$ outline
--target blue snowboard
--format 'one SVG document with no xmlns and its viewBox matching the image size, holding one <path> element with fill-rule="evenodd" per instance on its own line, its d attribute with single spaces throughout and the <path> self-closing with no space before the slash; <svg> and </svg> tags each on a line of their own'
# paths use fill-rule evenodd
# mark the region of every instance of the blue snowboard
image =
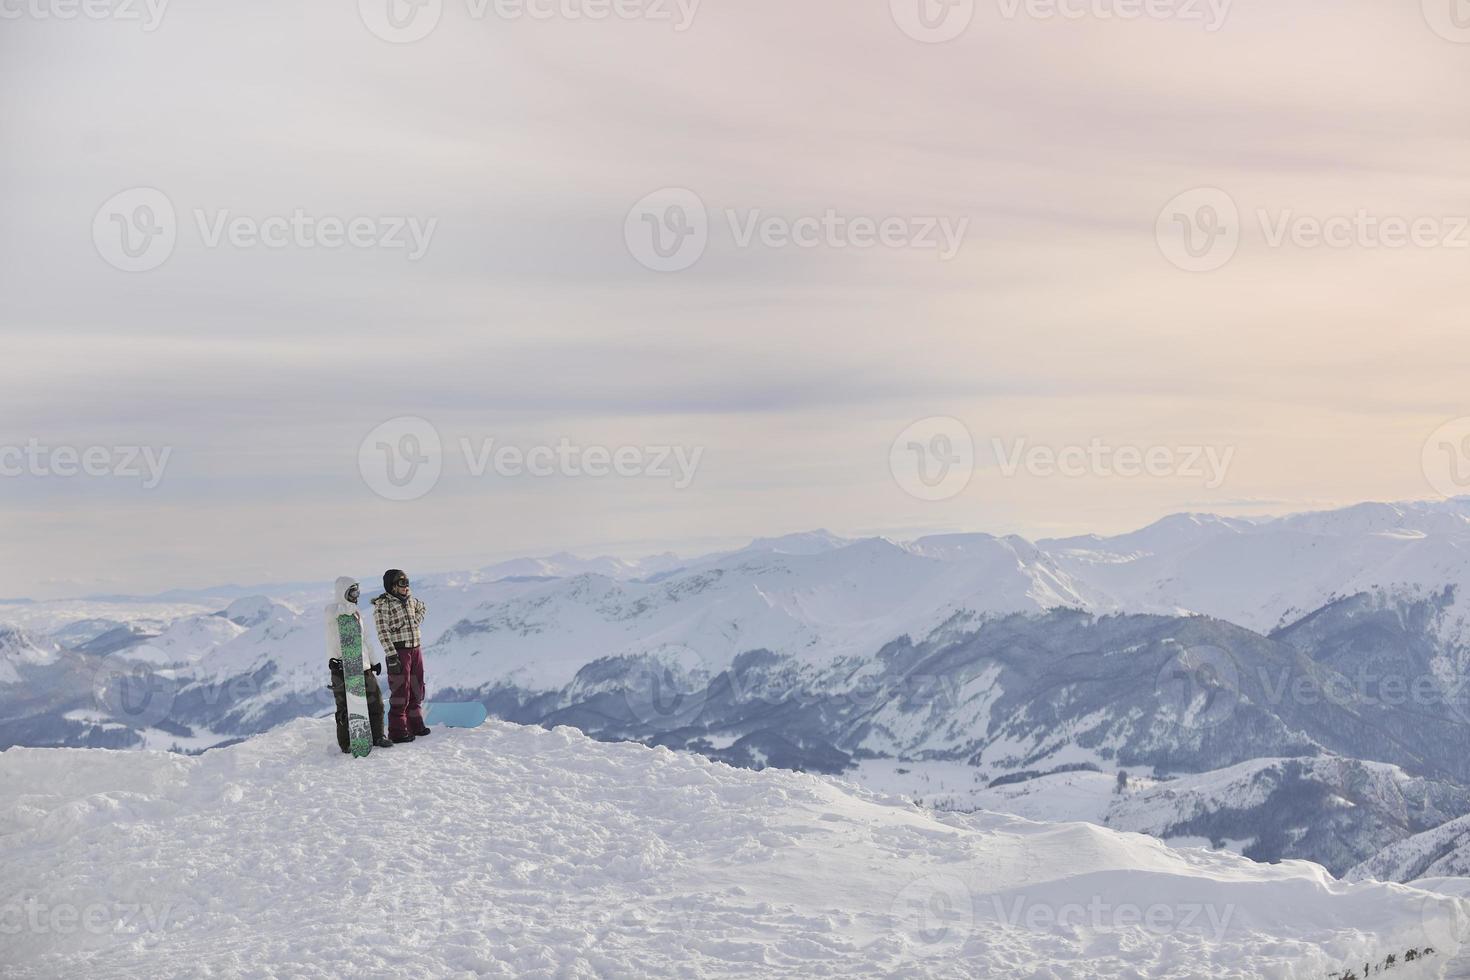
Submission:
<svg viewBox="0 0 1470 980">
<path fill-rule="evenodd" d="M 488 713 L 484 704 L 477 702 L 431 702 L 423 705 L 424 723 L 430 727 L 437 726 L 452 728 L 477 728 L 487 720 Z"/>
</svg>

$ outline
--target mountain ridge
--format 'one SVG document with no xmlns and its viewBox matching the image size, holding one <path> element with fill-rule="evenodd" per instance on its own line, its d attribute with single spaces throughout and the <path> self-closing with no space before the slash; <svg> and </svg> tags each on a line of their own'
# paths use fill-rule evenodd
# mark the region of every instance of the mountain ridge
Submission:
<svg viewBox="0 0 1470 980">
<path fill-rule="evenodd" d="M 1419 779 L 1470 786 L 1470 761 L 1453 748 L 1470 715 L 1461 680 L 1468 668 L 1462 582 L 1470 579 L 1470 498 L 1433 504 L 1373 505 L 1307 517 L 1250 520 L 1178 514 L 1125 536 L 1043 540 L 981 534 L 846 540 L 828 532 L 779 536 L 700 560 L 609 566 L 553 555 L 558 565 L 502 563 L 477 572 L 414 576 L 431 612 L 425 626 L 431 697 L 482 700 L 496 716 L 531 724 L 569 724 L 607 740 L 627 739 L 685 749 L 740 766 L 852 771 L 868 760 L 961 765 L 982 783 L 1079 766 L 1165 778 L 1213 772 L 1260 758 L 1334 756 L 1397 765 Z M 31 609 L 26 645 L 55 645 L 56 656 L 0 659 L 0 692 L 12 709 L 0 721 L 0 743 L 210 748 L 328 710 L 319 594 L 238 596 L 215 607 L 157 620 L 161 607 L 65 604 L 53 624 Z M 1313 856 L 1337 869 L 1425 826 L 1382 811 L 1320 839 L 1256 847 L 1264 858 Z M 1225 800 L 1211 813 L 1180 817 L 1216 843 L 1233 839 Z M 1321 775 L 1287 781 L 1304 793 L 1343 796 Z M 1461 804 L 1452 793 L 1440 814 L 1458 818 Z M 1285 815 L 1295 803 L 1284 793 L 1271 806 Z"/>
</svg>

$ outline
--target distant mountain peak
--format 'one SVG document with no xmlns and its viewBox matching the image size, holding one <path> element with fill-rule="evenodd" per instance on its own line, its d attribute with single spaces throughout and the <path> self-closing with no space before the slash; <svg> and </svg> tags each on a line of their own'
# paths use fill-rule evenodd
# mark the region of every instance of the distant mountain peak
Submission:
<svg viewBox="0 0 1470 980">
<path fill-rule="evenodd" d="M 743 551 L 767 551 L 781 554 L 800 555 L 814 554 L 839 549 L 854 543 L 854 539 L 843 538 L 825 529 L 816 529 L 808 531 L 792 533 L 774 537 L 755 538 Z"/>
</svg>

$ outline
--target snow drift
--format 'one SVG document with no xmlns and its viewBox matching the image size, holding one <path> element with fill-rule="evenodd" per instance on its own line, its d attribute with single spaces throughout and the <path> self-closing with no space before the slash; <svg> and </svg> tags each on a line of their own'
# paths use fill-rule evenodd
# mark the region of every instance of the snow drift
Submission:
<svg viewBox="0 0 1470 980">
<path fill-rule="evenodd" d="M 13 976 L 166 977 L 321 973 L 411 977 L 882 976 L 1324 978 L 1394 961 L 1393 977 L 1437 976 L 1458 948 L 1459 900 L 1395 884 L 1336 882 L 1315 864 L 1258 865 L 1228 853 L 1171 849 L 1156 840 L 1083 824 L 1045 824 L 997 814 L 935 814 L 841 781 L 789 772 L 736 770 L 694 755 L 497 722 L 472 731 L 448 731 L 356 761 L 337 752 L 327 720 L 298 720 L 265 735 L 194 758 L 159 752 L 13 748 L 0 754 L 0 850 L 7 893 L 0 909 L 0 960 Z"/>
</svg>

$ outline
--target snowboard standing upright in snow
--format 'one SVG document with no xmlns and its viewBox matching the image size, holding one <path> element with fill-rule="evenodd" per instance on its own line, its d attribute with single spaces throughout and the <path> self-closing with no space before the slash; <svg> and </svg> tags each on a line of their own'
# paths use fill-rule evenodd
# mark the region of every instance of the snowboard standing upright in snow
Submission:
<svg viewBox="0 0 1470 980">
<path fill-rule="evenodd" d="M 412 596 L 408 576 L 400 569 L 390 569 L 383 576 L 384 593 L 373 600 L 375 626 L 387 660 L 390 694 L 389 735 L 392 742 L 405 742 L 430 733 L 423 719 L 424 677 L 420 626 L 426 614 L 426 607 L 422 600 Z"/>
<path fill-rule="evenodd" d="M 383 704 L 377 676 L 382 670 L 372 644 L 366 642 L 357 603 L 360 591 L 357 581 L 347 576 L 336 580 L 335 601 L 325 608 L 329 668 L 336 709 L 336 728 L 339 747 L 357 757 L 367 756 L 373 747 L 391 747 L 392 743 L 383 734 Z"/>
</svg>

